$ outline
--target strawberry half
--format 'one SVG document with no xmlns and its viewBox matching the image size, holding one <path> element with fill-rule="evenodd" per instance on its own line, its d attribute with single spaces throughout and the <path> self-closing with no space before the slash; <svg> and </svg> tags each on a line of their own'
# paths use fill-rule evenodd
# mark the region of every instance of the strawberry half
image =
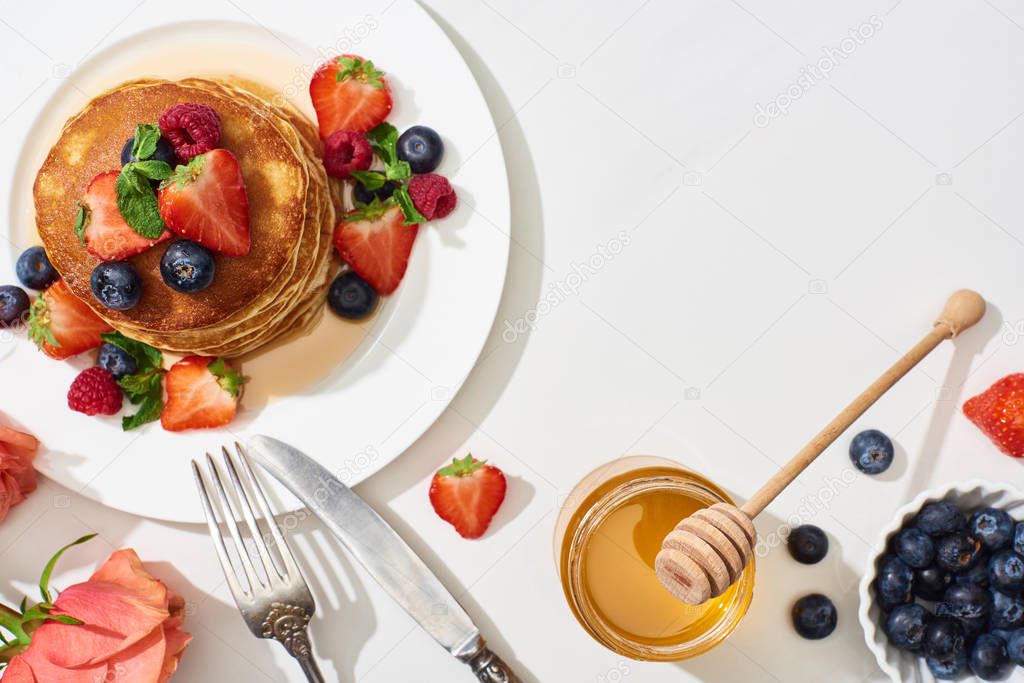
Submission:
<svg viewBox="0 0 1024 683">
<path fill-rule="evenodd" d="M 120 172 L 116 170 L 99 173 L 89 184 L 80 202 L 75 228 L 89 253 L 104 261 L 114 261 L 123 260 L 147 250 L 154 245 L 167 240 L 172 234 L 166 230 L 156 239 L 145 238 L 129 226 L 118 209 L 115 185 Z"/>
<path fill-rule="evenodd" d="M 418 225 L 404 225 L 405 218 L 401 209 L 390 201 L 382 203 L 375 199 L 371 204 L 344 215 L 334 231 L 334 244 L 340 255 L 358 275 L 368 282 L 381 295 L 390 294 L 397 288 L 405 274 L 413 244 L 418 233 Z"/>
<path fill-rule="evenodd" d="M 465 538 L 479 538 L 485 533 L 491 521 L 504 500 L 506 492 L 506 479 L 500 469 L 467 455 L 463 460 L 453 458 L 452 464 L 438 471 L 433 477 L 429 492 L 430 501 L 438 516 L 453 525 L 458 533 Z"/>
<path fill-rule="evenodd" d="M 363 60 L 360 56 L 345 54 L 320 66 L 314 74 L 310 84 L 310 94 L 317 116 L 321 138 L 325 140 L 336 131 L 343 130 L 365 132 L 375 127 L 386 119 L 392 108 L 392 99 L 389 85 L 382 72 L 375 69 L 372 61 Z"/>
<path fill-rule="evenodd" d="M 1018 458 L 1024 457 L 1024 373 L 1017 373 L 1003 377 L 984 392 L 966 401 L 963 406 L 963 412 L 1004 454 Z"/>
<path fill-rule="evenodd" d="M 62 360 L 100 346 L 104 342 L 99 335 L 113 331 L 111 326 L 94 313 L 92 309 L 71 292 L 63 280 L 58 280 L 39 296 L 30 309 L 28 328 L 30 338 L 51 358 Z"/>
<path fill-rule="evenodd" d="M 158 197 L 160 214 L 169 229 L 212 250 L 228 256 L 245 256 L 251 247 L 248 200 L 239 162 L 230 151 L 218 148 L 195 157 L 185 166 L 178 166 L 174 174 L 162 183 Z"/>
<path fill-rule="evenodd" d="M 171 366 L 165 378 L 166 400 L 161 419 L 162 426 L 168 431 L 178 431 L 219 427 L 228 424 L 235 416 L 241 391 L 241 386 L 247 379 L 228 366 L 223 359 L 199 356 L 188 356 Z"/>
</svg>

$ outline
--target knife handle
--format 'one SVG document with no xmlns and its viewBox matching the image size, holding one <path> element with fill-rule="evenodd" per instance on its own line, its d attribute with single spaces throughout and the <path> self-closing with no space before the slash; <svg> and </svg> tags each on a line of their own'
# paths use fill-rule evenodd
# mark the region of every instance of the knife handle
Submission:
<svg viewBox="0 0 1024 683">
<path fill-rule="evenodd" d="M 481 638 L 476 649 L 469 654 L 459 658 L 470 666 L 480 683 L 521 683 L 520 679 L 516 676 L 502 659 L 487 647 Z"/>
</svg>

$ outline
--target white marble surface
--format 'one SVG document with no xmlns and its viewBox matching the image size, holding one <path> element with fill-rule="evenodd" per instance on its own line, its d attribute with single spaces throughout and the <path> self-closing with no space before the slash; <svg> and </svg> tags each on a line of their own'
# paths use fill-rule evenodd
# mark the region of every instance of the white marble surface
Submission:
<svg viewBox="0 0 1024 683">
<path fill-rule="evenodd" d="M 511 185 L 514 242 L 504 301 L 481 361 L 447 413 L 404 456 L 358 487 L 463 600 L 491 643 L 531 681 L 881 681 L 856 622 L 856 583 L 876 532 L 899 506 L 927 486 L 972 477 L 1024 483 L 1022 465 L 996 452 L 959 412 L 960 403 L 1006 373 L 1024 370 L 1024 79 L 1024 8 L 1007 0 L 865 0 L 849 3 L 640 1 L 431 0 L 426 6 L 459 48 L 485 91 L 501 133 L 477 145 L 504 148 Z M 754 605 L 733 637 L 711 654 L 678 665 L 628 662 L 600 648 L 580 630 L 565 606 L 553 567 L 551 535 L 560 498 L 594 465 L 628 452 L 668 455 L 713 477 L 742 499 L 925 329 L 950 289 L 976 287 L 993 303 L 982 325 L 928 358 L 858 423 L 886 430 L 897 442 L 897 462 L 888 474 L 874 479 L 851 473 L 843 437 L 757 520 L 761 535 L 771 535 L 793 515 L 827 529 L 833 549 L 819 566 L 799 567 L 781 550 L 761 559 Z M 131 546 L 190 601 L 188 625 L 196 637 L 175 681 L 301 681 L 300 673 L 274 645 L 251 638 L 237 615 L 202 527 L 164 524 L 113 512 L 46 481 L 0 527 L 0 591 L 8 600 L 31 588 L 51 550 L 84 532 L 97 531 L 99 539 L 65 557 L 56 583 L 78 581 L 113 548 Z M 435 682 L 470 678 L 362 573 L 316 523 L 292 519 L 295 541 L 320 602 L 313 635 L 329 680 Z M 4 68 L 0 127 L 46 78 L 61 77 L 90 50 L 132 30 L 130 5 L 115 9 L 60 2 L 0 8 L 0 47 Z M 510 496 L 484 540 L 465 542 L 431 513 L 426 493 L 430 475 L 444 459 L 470 451 L 500 465 L 511 478 Z M 790 602 L 812 588 L 836 599 L 840 627 L 823 642 L 800 641 L 787 624 Z M 48 21 L 77 22 L 81 45 L 50 44 Z M 269 3 L 236 4 L 239 20 L 265 21 Z M 16 388 L 4 387 L 2 401 L 16 400 Z M 767 109 L 782 96 L 786 114 Z"/>
</svg>

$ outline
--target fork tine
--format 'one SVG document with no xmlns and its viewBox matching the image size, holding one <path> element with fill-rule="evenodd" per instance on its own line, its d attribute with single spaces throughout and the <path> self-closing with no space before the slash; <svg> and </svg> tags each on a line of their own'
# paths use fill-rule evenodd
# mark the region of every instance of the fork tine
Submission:
<svg viewBox="0 0 1024 683">
<path fill-rule="evenodd" d="M 226 447 L 222 447 L 223 458 L 230 477 L 233 482 L 238 494 L 245 519 L 250 528 L 251 533 L 269 582 L 273 584 L 283 581 L 285 577 L 280 574 L 272 557 L 265 538 L 258 524 L 247 490 L 240 477 L 232 455 Z M 250 483 L 255 487 L 259 487 L 250 479 Z"/>
<path fill-rule="evenodd" d="M 244 589 L 239 581 L 234 568 L 229 558 L 227 549 L 214 511 L 205 479 L 198 463 L 192 459 L 192 467 L 197 487 L 205 514 L 210 535 L 214 542 L 216 552 L 226 579 L 233 594 L 237 600 L 244 597 L 249 597 L 249 593 Z"/>
<path fill-rule="evenodd" d="M 224 514 L 234 543 L 237 549 L 241 564 L 249 582 L 250 592 L 254 594 L 260 589 L 266 587 L 257 575 L 236 518 L 236 512 L 224 486 L 217 466 L 212 456 L 207 452 L 207 459 L 213 481 L 218 492 Z"/>
<path fill-rule="evenodd" d="M 241 444 L 235 441 L 235 448 L 238 454 L 241 465 L 253 487 L 254 493 L 257 503 L 274 539 L 278 553 L 283 561 L 286 578 L 300 576 L 294 556 L 279 527 L 265 495 L 263 488 L 256 477 L 247 454 Z"/>
</svg>

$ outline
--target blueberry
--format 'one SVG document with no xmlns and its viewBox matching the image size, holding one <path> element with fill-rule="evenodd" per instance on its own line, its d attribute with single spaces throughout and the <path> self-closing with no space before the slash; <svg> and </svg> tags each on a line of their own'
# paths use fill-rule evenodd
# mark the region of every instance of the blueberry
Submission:
<svg viewBox="0 0 1024 683">
<path fill-rule="evenodd" d="M 837 614 L 835 606 L 829 598 L 820 594 L 809 594 L 799 599 L 793 606 L 791 615 L 794 627 L 800 636 L 812 640 L 823 639 L 833 632 L 837 624 Z"/>
<path fill-rule="evenodd" d="M 1014 520 L 1003 510 L 992 508 L 985 508 L 975 512 L 972 516 L 968 527 L 973 536 L 979 539 L 986 548 L 992 551 L 998 550 L 1010 544 L 1014 533 Z"/>
<path fill-rule="evenodd" d="M 364 318 L 371 314 L 375 308 L 378 300 L 378 295 L 371 285 L 353 271 L 348 271 L 337 276 L 330 286 L 327 297 L 328 306 L 338 315 L 347 319 L 356 320 Z"/>
<path fill-rule="evenodd" d="M 1019 628 L 1024 626 L 1024 597 L 1008 595 L 996 590 L 991 591 L 993 600 L 990 624 L 992 629 L 1002 629 L 1007 630 Z"/>
<path fill-rule="evenodd" d="M 891 609 L 897 605 L 911 602 L 914 574 L 912 569 L 904 562 L 894 555 L 887 555 L 880 561 L 876 578 L 876 590 L 880 604 L 885 609 Z"/>
<path fill-rule="evenodd" d="M 951 680 L 958 678 L 967 668 L 968 664 L 968 658 L 966 650 L 960 650 L 954 655 L 946 659 L 938 659 L 931 657 L 926 657 L 926 664 L 936 679 Z"/>
<path fill-rule="evenodd" d="M 1018 522 L 1015 526 L 1013 541 L 1013 550 L 1024 557 L 1024 522 Z"/>
<path fill-rule="evenodd" d="M 166 138 L 161 136 L 158 141 L 154 152 L 148 159 L 162 161 L 174 168 L 178 162 L 172 143 Z M 132 155 L 135 140 L 134 135 L 126 140 L 121 153 L 120 160 L 122 166 L 140 160 Z"/>
<path fill-rule="evenodd" d="M 127 352 L 111 343 L 104 343 L 100 348 L 98 355 L 97 364 L 111 373 L 115 379 L 119 379 L 127 375 L 134 374 L 137 370 L 137 365 L 135 359 Z"/>
<path fill-rule="evenodd" d="M 943 603 L 948 610 L 948 614 L 959 619 L 979 619 L 988 617 L 992 608 L 993 599 L 991 593 L 983 587 L 968 583 L 956 583 L 948 588 L 943 598 Z"/>
<path fill-rule="evenodd" d="M 916 526 L 926 533 L 933 536 L 939 536 L 966 528 L 966 520 L 964 514 L 953 504 L 946 502 L 938 502 L 925 505 L 919 513 L 915 521 Z"/>
<path fill-rule="evenodd" d="M 1006 640 L 1006 647 L 1008 658 L 1013 662 L 1019 666 L 1024 666 L 1024 629 L 1017 629 L 1010 632 L 1009 636 Z"/>
<path fill-rule="evenodd" d="M 849 455 L 853 463 L 860 471 L 870 475 L 877 475 L 888 469 L 892 462 L 894 454 L 893 444 L 887 435 L 878 430 L 870 429 L 859 433 L 853 439 L 849 448 Z"/>
<path fill-rule="evenodd" d="M 1024 557 L 1009 549 L 1005 549 L 993 555 L 989 562 L 988 568 L 992 586 L 1003 592 L 1014 594 L 1024 591 Z"/>
<path fill-rule="evenodd" d="M 206 289 L 213 281 L 216 269 L 213 256 L 209 250 L 194 241 L 182 239 L 171 244 L 166 250 L 161 260 L 160 269 L 164 282 L 174 290 L 185 293 L 193 293 Z"/>
<path fill-rule="evenodd" d="M 24 316 L 30 306 L 30 301 L 26 292 L 19 287 L 11 285 L 0 286 L 0 327 L 17 327 L 23 322 Z"/>
<path fill-rule="evenodd" d="M 914 568 L 922 569 L 931 565 L 935 557 L 935 546 L 930 536 L 915 527 L 909 527 L 900 531 L 896 536 L 893 542 L 893 550 L 905 563 Z"/>
<path fill-rule="evenodd" d="M 924 600 L 935 601 L 941 600 L 946 590 L 953 582 L 953 574 L 935 566 L 914 570 L 913 591 L 914 595 Z"/>
<path fill-rule="evenodd" d="M 957 531 L 941 537 L 936 544 L 936 563 L 942 568 L 955 573 L 965 572 L 972 568 L 980 559 L 981 542 L 965 531 Z"/>
<path fill-rule="evenodd" d="M 927 656 L 940 661 L 946 661 L 954 657 L 958 653 L 963 653 L 966 648 L 965 632 L 962 624 L 957 620 L 948 616 L 937 616 L 929 622 L 926 628 L 923 640 L 924 651 Z"/>
<path fill-rule="evenodd" d="M 108 308 L 116 310 L 126 310 L 132 308 L 139 302 L 142 292 L 141 279 L 137 270 L 132 264 L 126 261 L 100 263 L 92 272 L 90 283 L 92 292 L 98 301 Z"/>
<path fill-rule="evenodd" d="M 958 583 L 969 583 L 988 588 L 990 581 L 990 576 L 988 570 L 988 566 L 990 555 L 984 548 L 978 554 L 977 560 L 971 568 L 956 575 L 955 580 Z"/>
<path fill-rule="evenodd" d="M 925 630 L 932 617 L 931 613 L 921 605 L 915 604 L 904 604 L 894 608 L 887 618 L 885 625 L 885 632 L 890 643 L 895 647 L 912 651 L 920 649 L 923 641 Z"/>
<path fill-rule="evenodd" d="M 814 564 L 820 561 L 826 556 L 829 545 L 828 538 L 822 529 L 814 525 L 806 524 L 792 529 L 787 541 L 788 549 L 792 557 L 799 562 L 805 564 Z"/>
<path fill-rule="evenodd" d="M 971 649 L 969 657 L 969 667 L 975 675 L 984 680 L 993 680 L 1000 677 L 1002 671 L 1008 662 L 1005 642 L 1000 637 L 990 634 L 981 634 Z"/>
<path fill-rule="evenodd" d="M 18 278 L 25 287 L 36 290 L 45 290 L 58 279 L 59 275 L 49 260 L 42 246 L 36 246 L 25 250 L 19 257 L 16 263 L 16 273 Z"/>
<path fill-rule="evenodd" d="M 397 142 L 397 159 L 409 162 L 412 172 L 416 174 L 430 173 L 439 166 L 444 153 L 444 144 L 438 133 L 429 127 L 418 125 L 410 128 L 401 134 Z"/>
<path fill-rule="evenodd" d="M 355 201 L 361 204 L 369 204 L 376 197 L 382 202 L 391 197 L 398 184 L 393 181 L 387 181 L 379 188 L 373 191 L 367 190 L 360 181 L 356 181 L 353 188 L 353 197 Z M 369 171 L 382 175 L 384 174 L 379 171 Z"/>
</svg>

